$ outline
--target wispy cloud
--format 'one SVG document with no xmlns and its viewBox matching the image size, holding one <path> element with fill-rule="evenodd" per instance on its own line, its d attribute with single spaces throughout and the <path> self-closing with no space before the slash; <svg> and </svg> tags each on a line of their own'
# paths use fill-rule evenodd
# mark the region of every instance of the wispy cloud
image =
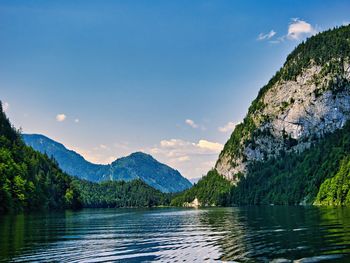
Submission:
<svg viewBox="0 0 350 263">
<path fill-rule="evenodd" d="M 271 32 L 265 33 L 260 33 L 257 38 L 258 41 L 266 40 L 270 39 L 277 34 L 276 33 L 274 30 L 269 31 Z"/>
<path fill-rule="evenodd" d="M 57 114 L 56 117 L 56 121 L 61 122 L 62 122 L 66 119 L 66 115 L 62 113 L 63 114 Z"/>
<path fill-rule="evenodd" d="M 195 129 L 199 127 L 194 121 L 190 119 L 186 119 L 185 122 L 186 124 Z"/>
<path fill-rule="evenodd" d="M 80 120 L 77 118 L 73 121 L 76 123 L 79 123 Z"/>
<path fill-rule="evenodd" d="M 222 144 L 204 139 L 193 142 L 185 140 L 172 138 L 174 139 L 161 140 L 158 144 L 151 148 L 145 150 L 156 157 L 159 160 L 179 170 L 184 175 L 189 178 L 196 177 L 200 177 L 212 168 L 215 164 L 218 155 L 223 148 Z"/>
<path fill-rule="evenodd" d="M 196 147 L 210 151 L 214 153 L 218 153 L 223 149 L 223 145 L 219 143 L 215 142 L 211 142 L 206 140 L 199 140 L 199 141 L 196 145 Z"/>
<path fill-rule="evenodd" d="M 287 29 L 287 33 L 283 35 L 279 35 L 273 30 L 267 33 L 260 33 L 257 38 L 258 41 L 268 41 L 269 43 L 276 44 L 280 43 L 286 40 L 300 40 L 308 36 L 310 36 L 316 34 L 317 32 L 316 28 L 309 23 L 304 20 L 302 20 L 298 18 L 293 18 L 289 24 Z"/>
<path fill-rule="evenodd" d="M 72 150 L 75 151 L 81 155 L 88 161 L 97 164 L 109 164 L 114 161 L 115 161 L 117 157 L 116 156 L 118 155 L 115 155 L 109 151 L 108 152 L 108 148 L 105 149 L 100 147 L 95 147 L 92 149 L 87 149 L 74 146 L 72 146 L 66 145 L 67 148 Z"/>
<path fill-rule="evenodd" d="M 221 127 L 218 127 L 218 130 L 223 133 L 232 132 L 234 129 L 236 125 L 236 123 L 232 122 L 228 122 L 228 123 Z"/>
<path fill-rule="evenodd" d="M 99 147 L 102 149 L 107 149 L 108 147 L 106 145 L 102 144 L 101 143 Z"/>
<path fill-rule="evenodd" d="M 301 20 L 298 18 L 293 18 L 291 23 L 289 24 L 287 36 L 288 39 L 297 40 L 299 40 L 304 37 L 310 35 L 314 34 L 317 32 L 315 28 L 309 23 L 303 20 Z"/>
<path fill-rule="evenodd" d="M 190 160 L 190 157 L 186 155 L 185 156 L 181 156 L 177 158 L 177 161 L 181 162 L 185 162 Z"/>
<path fill-rule="evenodd" d="M 210 141 L 203 139 L 198 140 L 198 142 L 193 142 L 187 141 L 180 139 L 170 139 L 168 140 L 164 140 L 160 141 L 159 145 L 152 148 L 151 151 L 153 153 L 164 153 L 168 157 L 176 157 L 192 155 L 198 155 L 217 154 L 223 149 L 223 145 L 219 143 Z"/>
</svg>

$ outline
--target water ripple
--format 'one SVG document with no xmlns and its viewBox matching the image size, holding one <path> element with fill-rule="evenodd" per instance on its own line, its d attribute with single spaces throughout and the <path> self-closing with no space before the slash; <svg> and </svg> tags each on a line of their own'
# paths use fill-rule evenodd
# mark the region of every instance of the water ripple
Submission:
<svg viewBox="0 0 350 263">
<path fill-rule="evenodd" d="M 76 212 L 12 216 L 0 217 L 0 261 L 5 262 L 137 262 L 143 261 L 182 262 L 223 261 L 234 262 L 350 262 L 350 209 L 328 209 L 297 207 L 276 207 L 219 208 L 201 209 L 89 209 Z"/>
</svg>

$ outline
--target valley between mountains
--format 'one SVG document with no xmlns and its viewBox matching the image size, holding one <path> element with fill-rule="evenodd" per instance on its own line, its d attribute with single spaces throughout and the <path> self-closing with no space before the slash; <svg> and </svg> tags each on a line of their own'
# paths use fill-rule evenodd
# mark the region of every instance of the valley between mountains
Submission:
<svg viewBox="0 0 350 263">
<path fill-rule="evenodd" d="M 67 149 L 61 144 L 42 135 L 34 134 L 20 134 L 11 124 L 1 106 L 0 117 L 0 208 L 1 212 L 28 210 L 91 207 L 146 207 L 167 205 L 180 206 L 222 206 L 245 205 L 320 205 L 335 206 L 350 205 L 350 26 L 344 26 L 323 32 L 311 37 L 296 47 L 286 60 L 283 66 L 260 91 L 248 110 L 244 120 L 236 126 L 219 157 L 214 168 L 205 176 L 193 185 L 177 171 L 157 161 L 150 155 L 138 152 L 116 160 L 107 166 L 90 163 L 77 153 Z"/>
</svg>

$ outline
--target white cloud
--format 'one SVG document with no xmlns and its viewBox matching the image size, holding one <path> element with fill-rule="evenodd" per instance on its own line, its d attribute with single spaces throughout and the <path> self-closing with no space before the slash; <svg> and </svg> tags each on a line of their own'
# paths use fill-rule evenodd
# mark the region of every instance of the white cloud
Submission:
<svg viewBox="0 0 350 263">
<path fill-rule="evenodd" d="M 180 162 L 182 162 L 189 161 L 190 159 L 190 157 L 186 155 L 185 156 L 181 156 L 176 159 Z"/>
<path fill-rule="evenodd" d="M 298 40 L 304 37 L 305 36 L 314 34 L 317 32 L 313 26 L 309 23 L 305 21 L 301 20 L 297 18 L 294 18 L 290 24 L 289 24 L 287 36 L 288 39 L 297 40 Z"/>
<path fill-rule="evenodd" d="M 62 122 L 66 119 L 66 115 L 64 114 L 57 114 L 56 117 L 56 121 L 61 122 Z"/>
<path fill-rule="evenodd" d="M 130 150 L 129 145 L 130 144 L 126 141 L 122 142 L 114 143 L 113 145 L 115 148 L 121 150 L 119 149 L 126 150 Z"/>
<path fill-rule="evenodd" d="M 343 21 L 342 25 L 345 26 L 349 25 L 350 23 L 350 21 Z"/>
<path fill-rule="evenodd" d="M 221 153 L 219 152 L 223 149 L 223 145 L 219 143 L 215 142 L 211 142 L 206 140 L 200 140 L 196 146 L 202 149 L 205 149 L 211 151 L 215 153 Z"/>
<path fill-rule="evenodd" d="M 193 128 L 198 128 L 198 126 L 194 121 L 190 119 L 186 119 L 185 122 L 185 123 Z"/>
<path fill-rule="evenodd" d="M 228 132 L 232 132 L 234 129 L 236 125 L 234 122 L 228 122 L 227 124 L 223 126 L 218 128 L 219 131 L 224 133 Z"/>
<path fill-rule="evenodd" d="M 165 140 L 160 141 L 159 145 L 150 149 L 151 154 L 162 154 L 170 158 L 177 158 L 186 156 L 199 155 L 218 154 L 222 150 L 223 146 L 222 144 L 216 142 L 212 142 L 204 139 L 202 139 L 197 142 L 191 142 L 180 139 L 171 139 Z"/>
<path fill-rule="evenodd" d="M 79 123 L 80 120 L 77 118 L 73 121 L 76 123 Z"/>
<path fill-rule="evenodd" d="M 109 164 L 117 159 L 117 156 L 123 156 L 127 154 L 120 154 L 110 150 L 112 149 L 103 144 L 102 144 L 95 147 L 89 149 L 77 147 L 77 146 L 66 145 L 67 148 L 72 150 L 75 151 L 81 155 L 88 161 L 97 164 Z"/>
<path fill-rule="evenodd" d="M 188 141 L 180 139 L 169 139 L 160 141 L 157 145 L 145 150 L 151 154 L 160 161 L 180 171 L 186 178 L 200 177 L 208 172 L 214 166 L 219 154 L 223 147 L 223 145 L 217 142 L 213 142 L 205 139 L 201 139 L 195 142 Z"/>
<path fill-rule="evenodd" d="M 160 146 L 164 148 L 175 148 L 187 146 L 192 144 L 190 143 L 180 139 L 171 139 L 169 140 L 164 140 L 160 141 Z"/>
<path fill-rule="evenodd" d="M 291 40 L 299 40 L 307 36 L 313 35 L 313 34 L 317 33 L 317 31 L 314 26 L 307 22 L 298 18 L 293 18 L 289 25 L 288 24 L 288 29 L 286 34 L 281 36 L 277 36 L 277 33 L 273 30 L 267 33 L 260 33 L 257 38 L 258 41 L 267 40 L 268 40 L 269 43 L 273 44 L 277 44 L 282 42 L 286 40 L 286 39 Z"/>
<path fill-rule="evenodd" d="M 259 41 L 272 39 L 271 38 L 276 35 L 276 32 L 273 30 L 269 31 L 271 32 L 265 33 L 267 34 L 261 33 L 259 34 L 257 40 Z"/>
<path fill-rule="evenodd" d="M 8 111 L 10 106 L 8 102 L 4 102 L 2 106 L 3 107 L 3 111 L 5 112 Z"/>
</svg>

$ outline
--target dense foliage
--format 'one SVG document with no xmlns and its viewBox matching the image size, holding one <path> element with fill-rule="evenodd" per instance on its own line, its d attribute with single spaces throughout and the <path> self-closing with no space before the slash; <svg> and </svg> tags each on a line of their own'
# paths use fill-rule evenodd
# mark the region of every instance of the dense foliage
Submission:
<svg viewBox="0 0 350 263">
<path fill-rule="evenodd" d="M 170 204 L 170 194 L 163 193 L 151 187 L 142 181 L 140 180 L 134 180 L 129 182 L 121 181 L 110 181 L 99 183 L 95 183 L 84 180 L 79 180 L 74 180 L 74 185 L 80 194 L 82 203 L 84 207 L 93 208 L 100 207 L 98 208 L 117 207 L 142 207 L 165 206 Z"/>
<path fill-rule="evenodd" d="M 24 144 L 18 131 L 13 128 L 2 109 L 0 101 L 0 213 L 11 211 L 66 208 L 74 208 L 80 206 L 79 195 L 73 185 L 71 177 L 61 171 L 56 162 L 47 156 L 35 151 Z"/>
<path fill-rule="evenodd" d="M 186 202 L 192 202 L 197 197 L 202 205 L 209 206 L 215 205 L 216 206 L 221 206 L 228 205 L 229 203 L 228 195 L 230 191 L 231 187 L 231 183 L 224 178 L 218 174 L 216 170 L 212 170 L 192 187 L 192 188 L 177 195 L 172 199 L 171 204 L 175 206 L 182 206 Z"/>
<path fill-rule="evenodd" d="M 350 25 L 328 30 L 311 37 L 306 41 L 297 46 L 294 51 L 290 53 L 281 72 L 282 79 L 287 80 L 293 80 L 301 73 L 303 69 L 308 68 L 313 63 L 323 66 L 332 60 L 332 67 L 330 70 L 338 71 L 339 70 L 343 71 L 343 60 L 349 58 L 350 52 Z"/>
<path fill-rule="evenodd" d="M 231 203 L 236 204 L 289 204 L 310 203 L 314 202 L 322 183 L 326 180 L 328 185 L 339 183 L 339 180 L 332 180 L 328 182 L 326 179 L 331 178 L 338 172 L 340 166 L 341 160 L 350 156 L 350 123 L 347 123 L 344 127 L 331 134 L 327 135 L 316 143 L 310 148 L 301 153 L 295 153 L 283 154 L 277 158 L 264 162 L 258 162 L 251 165 L 246 177 L 242 177 L 237 186 L 231 190 Z"/>
<path fill-rule="evenodd" d="M 139 178 L 151 186 L 163 192 L 177 192 L 185 190 L 193 185 L 177 171 L 168 166 L 161 163 L 156 160 L 150 155 L 140 152 L 133 153 L 129 156 L 118 159 L 109 165 L 105 165 L 90 163 L 77 153 L 68 149 L 63 145 L 42 135 L 36 134 L 22 134 L 23 138 L 26 144 L 43 153 L 47 153 L 49 156 L 53 156 L 63 170 L 70 175 L 83 179 L 95 182 L 111 180 L 116 181 L 131 181 Z"/>
<path fill-rule="evenodd" d="M 190 189 L 176 196 L 172 201 L 173 205 L 181 206 L 186 202 L 192 202 L 196 196 L 203 205 L 217 205 L 221 206 L 234 205 L 252 205 L 269 204 L 292 205 L 301 203 L 306 204 L 333 205 L 350 205 L 350 123 L 347 123 L 344 127 L 331 134 L 327 135 L 309 148 L 301 153 L 283 153 L 277 158 L 262 162 L 258 162 L 254 163 L 249 166 L 247 176 L 240 176 L 240 180 L 236 187 L 232 185 L 214 170 L 210 171 L 206 176 Z"/>
<path fill-rule="evenodd" d="M 342 162 L 340 168 L 338 172 L 334 177 L 326 179 L 322 184 L 318 193 L 315 203 L 317 205 L 321 205 L 336 206 L 343 205 L 350 206 L 350 158 L 348 155 Z"/>
</svg>

